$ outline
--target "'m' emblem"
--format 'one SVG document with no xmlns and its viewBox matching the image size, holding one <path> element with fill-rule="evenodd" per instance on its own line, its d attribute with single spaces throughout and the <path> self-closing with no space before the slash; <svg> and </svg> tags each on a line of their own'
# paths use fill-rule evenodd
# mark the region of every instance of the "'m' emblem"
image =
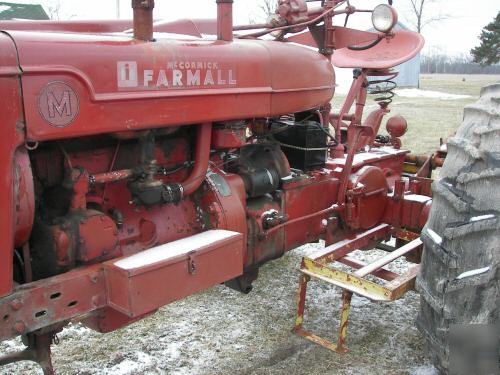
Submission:
<svg viewBox="0 0 500 375">
<path fill-rule="evenodd" d="M 78 97 L 74 90 L 67 84 L 59 81 L 55 81 L 48 84 L 44 87 L 38 99 L 38 106 L 41 116 L 50 124 L 56 127 L 63 127 L 67 126 L 72 122 L 78 114 L 79 110 L 79 102 Z"/>
</svg>

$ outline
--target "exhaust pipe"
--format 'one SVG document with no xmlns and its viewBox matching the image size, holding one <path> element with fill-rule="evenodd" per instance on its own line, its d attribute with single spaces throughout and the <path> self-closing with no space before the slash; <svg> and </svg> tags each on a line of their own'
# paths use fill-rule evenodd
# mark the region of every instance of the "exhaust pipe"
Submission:
<svg viewBox="0 0 500 375">
<path fill-rule="evenodd" d="M 218 40 L 229 41 L 233 41 L 233 10 L 232 8 L 233 4 L 233 0 L 216 0 L 217 6 L 217 36 Z"/>
<path fill-rule="evenodd" d="M 154 0 L 132 0 L 133 16 L 133 28 L 134 38 L 139 40 L 148 41 L 153 41 L 153 11 L 155 4 Z"/>
</svg>

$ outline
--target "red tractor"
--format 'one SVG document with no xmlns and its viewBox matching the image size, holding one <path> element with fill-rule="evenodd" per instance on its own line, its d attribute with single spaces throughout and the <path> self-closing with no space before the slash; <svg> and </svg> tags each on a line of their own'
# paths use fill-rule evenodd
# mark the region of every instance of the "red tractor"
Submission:
<svg viewBox="0 0 500 375">
<path fill-rule="evenodd" d="M 398 17 L 391 5 L 381 4 L 373 10 L 359 10 L 345 0 L 279 0 L 276 15 L 263 25 L 232 26 L 232 0 L 217 0 L 217 20 L 153 21 L 154 0 L 133 0 L 134 21 L 2 22 L 0 26 L 0 91 L 3 103 L 1 160 L 0 315 L 0 340 L 22 335 L 26 350 L 0 357 L 0 365 L 28 359 L 39 363 L 46 374 L 53 374 L 49 350 L 57 332 L 75 320 L 102 333 L 116 330 L 155 312 L 160 307 L 220 283 L 248 294 L 262 264 L 306 243 L 324 240 L 326 248 L 304 258 L 300 267 L 299 301 L 295 332 L 337 352 L 344 352 L 350 300 L 353 292 L 376 301 L 392 301 L 411 289 L 420 270 L 417 288 L 423 296 L 419 324 L 434 349 L 435 364 L 445 371 L 448 367 L 448 333 L 451 323 L 497 323 L 500 191 L 491 185 L 499 180 L 499 86 L 486 88 L 478 105 L 467 109 L 465 123 L 447 147 L 427 157 L 413 155 L 400 147 L 407 125 L 402 116 L 388 118 L 386 136 L 378 133 L 393 96 L 395 67 L 417 55 L 424 43 L 421 35 L 408 31 L 392 31 Z M 303 329 L 306 286 L 311 276 L 338 286 L 344 291 L 339 340 L 334 344 Z M 333 65 L 353 69 L 353 83 L 342 107 L 333 112 L 330 103 L 336 89 Z M 375 32 L 367 32 L 334 25 L 333 20 L 360 12 L 371 12 Z M 386 256 L 368 265 L 348 256 L 354 249 L 370 249 L 376 245 L 389 251 Z M 387 270 L 384 266 L 403 255 L 416 264 L 401 276 Z M 367 94 L 376 94 L 378 109 L 364 116 Z M 441 165 L 446 164 L 431 191 L 431 171 Z M 397 246 L 386 246 L 385 241 L 395 237 Z M 419 266 L 422 247 L 426 250 Z"/>
</svg>

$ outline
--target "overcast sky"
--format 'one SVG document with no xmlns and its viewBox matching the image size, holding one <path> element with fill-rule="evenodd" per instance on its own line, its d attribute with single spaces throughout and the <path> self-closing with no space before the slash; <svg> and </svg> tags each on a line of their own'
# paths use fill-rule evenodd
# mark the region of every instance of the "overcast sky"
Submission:
<svg viewBox="0 0 500 375">
<path fill-rule="evenodd" d="M 464 53 L 468 53 L 471 48 L 479 44 L 478 37 L 482 29 L 487 23 L 491 22 L 500 10 L 500 0 L 425 0 L 429 2 L 427 15 L 431 17 L 437 15 L 445 15 L 450 18 L 428 25 L 423 30 L 423 34 L 426 39 L 425 52 L 437 51 L 453 55 Z M 46 7 L 60 3 L 60 18 L 85 19 L 99 19 L 116 18 L 117 14 L 116 6 L 118 0 L 10 0 L 14 2 L 33 3 L 40 3 Z M 215 17 L 216 11 L 215 0 L 156 0 L 155 18 L 171 20 L 179 18 L 208 18 Z M 259 0 L 235 0 L 234 6 L 235 18 L 235 24 L 249 23 L 249 19 L 258 20 L 262 17 L 258 9 Z M 411 15 L 409 6 L 410 0 L 394 0 L 394 4 L 400 15 L 400 20 L 410 25 L 407 20 Z M 132 18 L 132 13 L 129 0 L 120 0 L 120 18 Z M 351 0 L 351 3 L 359 8 L 371 8 L 384 1 L 380 0 Z M 361 15 L 355 23 L 353 15 L 350 27 L 369 28 L 370 24 L 366 16 Z"/>
</svg>

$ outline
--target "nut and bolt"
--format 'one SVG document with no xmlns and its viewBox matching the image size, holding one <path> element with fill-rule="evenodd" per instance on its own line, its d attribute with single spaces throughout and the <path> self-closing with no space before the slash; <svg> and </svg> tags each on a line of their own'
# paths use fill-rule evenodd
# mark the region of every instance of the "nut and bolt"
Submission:
<svg viewBox="0 0 500 375">
<path fill-rule="evenodd" d="M 18 300 L 19 299 L 14 299 L 11 303 L 10 305 L 13 310 L 15 311 L 20 310 L 23 304 L 22 301 Z"/>
<path fill-rule="evenodd" d="M 94 307 L 98 306 L 100 301 L 100 297 L 98 296 L 93 296 L 92 299 L 92 304 Z"/>
<path fill-rule="evenodd" d="M 23 321 L 17 321 L 14 325 L 14 329 L 16 333 L 21 334 L 25 331 L 26 327 Z"/>
</svg>

